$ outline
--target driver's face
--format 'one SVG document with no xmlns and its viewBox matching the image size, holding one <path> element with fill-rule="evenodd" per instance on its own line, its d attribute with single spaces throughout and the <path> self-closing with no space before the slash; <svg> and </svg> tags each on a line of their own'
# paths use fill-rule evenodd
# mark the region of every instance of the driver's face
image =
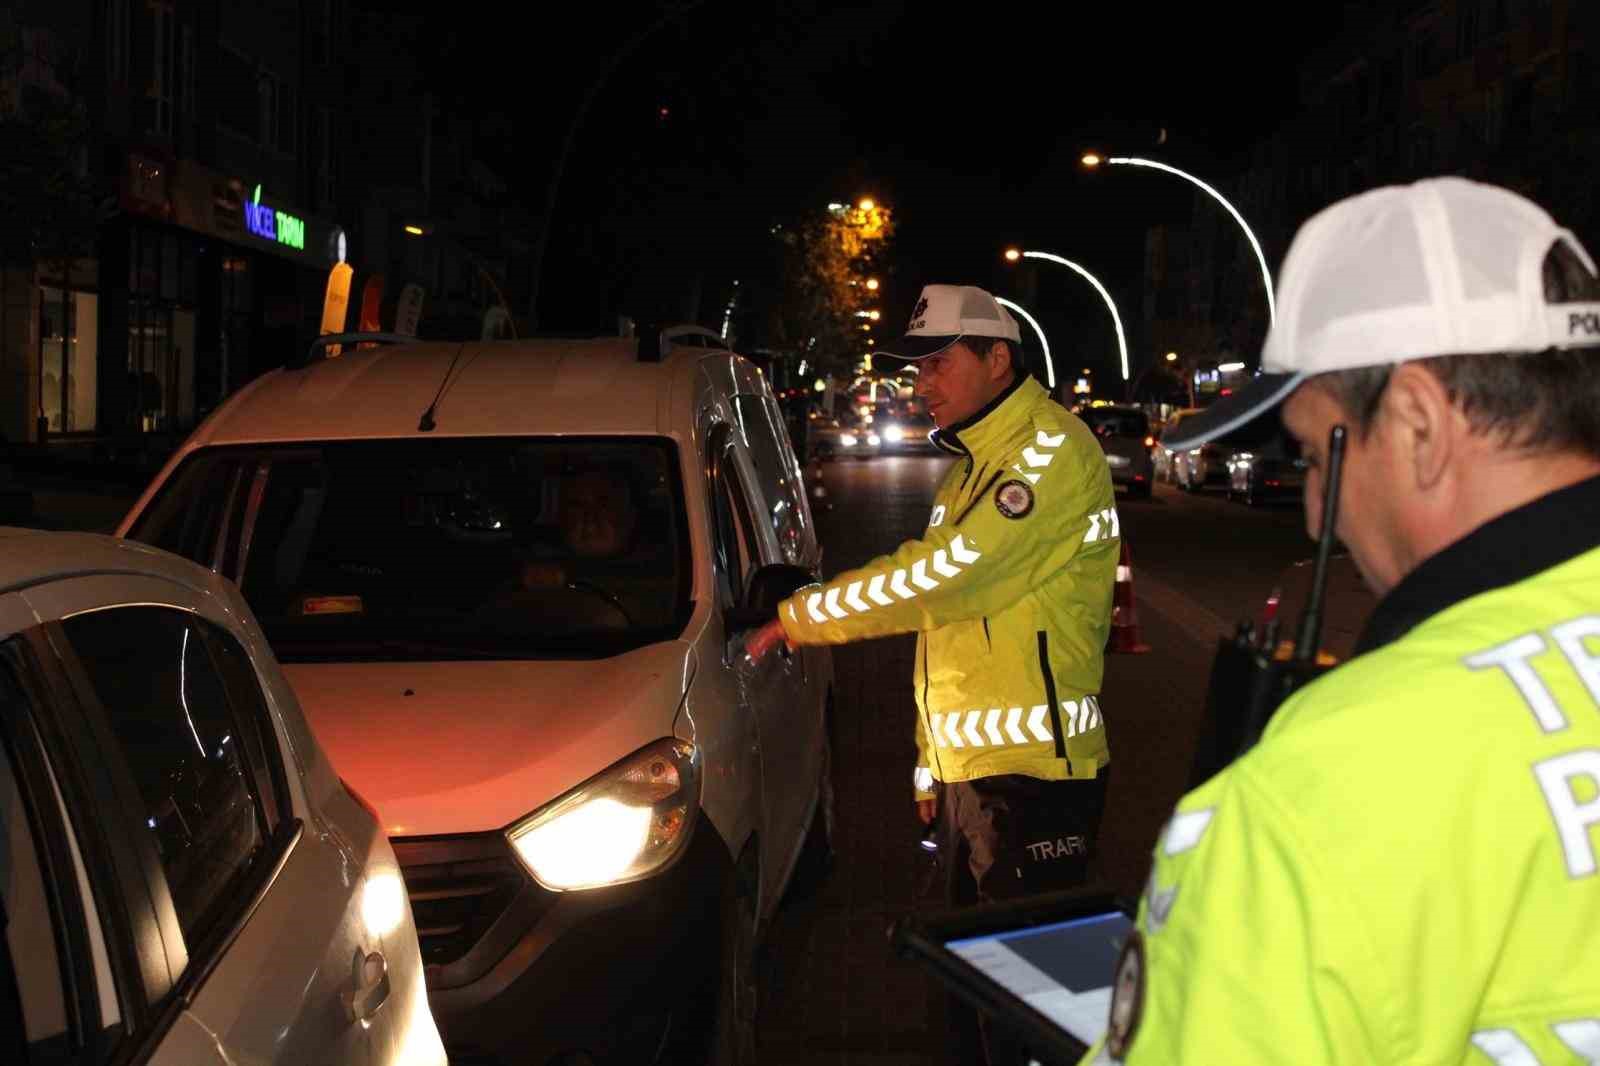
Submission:
<svg viewBox="0 0 1600 1066">
<path fill-rule="evenodd" d="M 566 480 L 563 485 L 560 522 L 564 540 L 573 554 L 583 558 L 606 558 L 625 551 L 634 529 L 635 515 L 628 487 L 618 479 L 601 474 L 580 474 Z"/>
</svg>

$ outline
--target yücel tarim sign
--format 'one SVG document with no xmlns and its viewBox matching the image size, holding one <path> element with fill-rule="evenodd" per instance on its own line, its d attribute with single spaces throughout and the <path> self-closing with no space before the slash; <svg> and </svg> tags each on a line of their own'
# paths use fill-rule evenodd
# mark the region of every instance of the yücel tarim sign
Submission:
<svg viewBox="0 0 1600 1066">
<path fill-rule="evenodd" d="M 243 204 L 243 208 L 246 227 L 251 233 L 263 239 L 277 242 L 299 250 L 304 250 L 305 221 L 300 218 L 260 203 L 261 188 L 259 184 L 255 187 L 252 200 Z"/>
</svg>

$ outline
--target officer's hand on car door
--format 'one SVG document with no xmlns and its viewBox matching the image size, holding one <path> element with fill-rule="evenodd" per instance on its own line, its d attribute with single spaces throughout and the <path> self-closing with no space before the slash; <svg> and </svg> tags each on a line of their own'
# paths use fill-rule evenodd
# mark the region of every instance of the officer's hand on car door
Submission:
<svg viewBox="0 0 1600 1066">
<path fill-rule="evenodd" d="M 786 644 L 791 651 L 797 647 L 789 641 L 780 621 L 775 618 L 750 634 L 745 641 L 745 653 L 753 663 L 760 663 L 765 655 L 782 643 Z"/>
</svg>

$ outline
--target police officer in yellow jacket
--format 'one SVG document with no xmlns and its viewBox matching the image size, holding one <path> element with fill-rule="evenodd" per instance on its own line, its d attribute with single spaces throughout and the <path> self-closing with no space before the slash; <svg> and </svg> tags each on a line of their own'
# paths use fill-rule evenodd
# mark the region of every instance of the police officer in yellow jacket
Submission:
<svg viewBox="0 0 1600 1066">
<path fill-rule="evenodd" d="M 1336 529 L 1368 583 L 1382 595 L 1354 657 L 1289 698 L 1254 748 L 1183 800 L 1159 840 L 1137 927 L 1120 960 L 1107 1038 L 1085 1061 L 1130 1063 L 1435 1064 L 1527 1066 L 1600 1061 L 1600 399 L 1600 282 L 1590 255 L 1539 207 L 1505 190 L 1449 177 L 1375 190 L 1337 203 L 1302 226 L 1283 263 L 1277 313 L 1254 386 L 1184 423 L 1174 447 L 1192 447 L 1285 401 L 1283 421 L 1306 451 L 1306 528 L 1317 531 L 1328 431 L 1342 423 L 1349 432 Z"/>
<path fill-rule="evenodd" d="M 1091 432 L 1021 368 L 1018 325 L 988 292 L 970 286 L 928 285 L 922 292 L 904 339 L 886 346 L 891 357 L 916 363 L 919 394 L 937 425 L 933 441 L 956 459 L 939 487 L 924 536 L 827 583 L 802 590 L 780 606 L 778 624 L 790 644 L 832 644 L 917 631 L 914 679 L 918 760 L 913 782 L 919 813 L 927 823 L 941 810 L 951 903 L 1004 898 L 1065 886 L 1083 879 L 1103 808 L 1109 756 L 1099 696 L 1121 528 L 1106 462 Z"/>
</svg>

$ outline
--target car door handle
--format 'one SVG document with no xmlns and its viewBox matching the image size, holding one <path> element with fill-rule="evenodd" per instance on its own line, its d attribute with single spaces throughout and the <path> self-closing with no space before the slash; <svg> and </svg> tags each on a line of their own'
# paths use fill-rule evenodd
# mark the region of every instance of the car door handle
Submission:
<svg viewBox="0 0 1600 1066">
<path fill-rule="evenodd" d="M 353 966 L 352 986 L 346 996 L 346 1009 L 352 1021 L 364 1022 L 372 1018 L 387 1000 L 391 986 L 385 958 L 381 952 L 374 951 L 363 956 L 359 949 L 355 953 Z"/>
</svg>

